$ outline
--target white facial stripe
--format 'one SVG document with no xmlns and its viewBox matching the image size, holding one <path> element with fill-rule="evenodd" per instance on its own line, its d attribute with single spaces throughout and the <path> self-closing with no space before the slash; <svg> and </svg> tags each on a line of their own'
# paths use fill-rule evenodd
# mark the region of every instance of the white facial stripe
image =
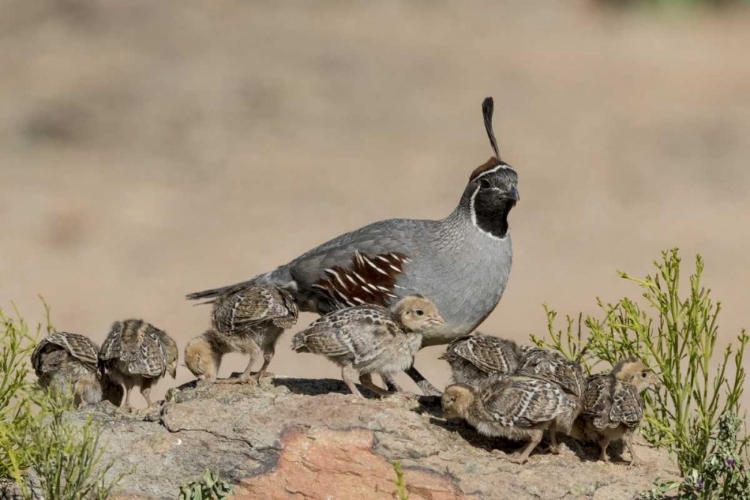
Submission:
<svg viewBox="0 0 750 500">
<path fill-rule="evenodd" d="M 478 175 L 474 180 L 477 180 L 486 175 L 497 172 L 498 170 L 505 169 L 512 169 L 510 166 L 504 163 L 501 163 L 501 164 L 497 166 Z"/>
</svg>

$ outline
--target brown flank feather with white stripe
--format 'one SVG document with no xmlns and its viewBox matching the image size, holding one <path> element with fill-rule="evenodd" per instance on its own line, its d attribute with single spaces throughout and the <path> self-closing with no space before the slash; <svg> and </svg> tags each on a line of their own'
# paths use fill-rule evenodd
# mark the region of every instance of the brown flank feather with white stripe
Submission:
<svg viewBox="0 0 750 500">
<path fill-rule="evenodd" d="M 351 307 L 364 304 L 374 304 L 384 306 L 389 306 L 391 299 L 398 298 L 394 292 L 398 275 L 404 273 L 404 264 L 411 261 L 406 255 L 396 252 L 374 255 L 369 255 L 356 251 L 348 267 L 337 266 L 324 270 L 326 277 L 321 279 L 312 286 L 322 293 L 337 308 Z"/>
</svg>

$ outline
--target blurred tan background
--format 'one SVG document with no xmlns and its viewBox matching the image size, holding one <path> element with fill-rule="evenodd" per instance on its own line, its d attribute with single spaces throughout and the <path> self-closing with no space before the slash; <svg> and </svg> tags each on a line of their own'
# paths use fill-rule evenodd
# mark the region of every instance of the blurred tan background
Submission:
<svg viewBox="0 0 750 500">
<path fill-rule="evenodd" d="M 720 335 L 727 340 L 748 324 L 747 298 L 750 287 L 750 196 L 750 13 L 746 10 L 606 10 L 587 0 L 505 1 L 317 2 L 138 0 L 0 0 L 0 305 L 14 301 L 30 321 L 43 317 L 37 293 L 48 300 L 57 329 L 84 333 L 101 343 L 114 320 L 142 316 L 175 337 L 180 347 L 208 326 L 209 309 L 184 300 L 186 293 L 243 280 L 270 269 L 335 236 L 376 220 L 394 217 L 441 218 L 454 209 L 471 171 L 492 154 L 481 121 L 480 102 L 487 95 L 495 96 L 495 125 L 502 156 L 519 170 L 521 201 L 510 216 L 516 261 L 505 297 L 480 330 L 521 340 L 546 329 L 542 301 L 563 312 L 593 311 L 597 294 L 607 301 L 638 290 L 616 278 L 617 269 L 645 275 L 663 248 L 679 246 L 688 265 L 697 251 L 705 255 L 708 284 L 724 304 Z M 289 332 L 281 340 L 271 371 L 288 375 L 339 376 L 334 366 L 317 357 L 291 353 Z M 416 366 L 437 385 L 448 380 L 446 365 L 436 359 L 444 348 L 431 348 L 419 354 Z M 221 370 L 222 377 L 245 366 L 245 358 L 230 355 Z M 175 382 L 169 379 L 157 386 L 159 397 Z M 192 378 L 181 366 L 177 384 Z M 295 331 L 315 318 L 305 314 Z"/>
</svg>

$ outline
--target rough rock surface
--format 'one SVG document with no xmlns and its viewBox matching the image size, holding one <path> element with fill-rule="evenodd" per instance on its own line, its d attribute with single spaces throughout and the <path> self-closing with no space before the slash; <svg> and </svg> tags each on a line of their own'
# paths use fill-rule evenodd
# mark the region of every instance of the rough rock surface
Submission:
<svg viewBox="0 0 750 500">
<path fill-rule="evenodd" d="M 103 440 L 108 446 L 105 459 L 118 459 L 113 474 L 135 467 L 135 472 L 123 479 L 117 499 L 175 499 L 180 485 L 198 479 L 208 466 L 233 483 L 236 499 L 395 499 L 395 475 L 390 460 L 402 460 L 410 500 L 479 499 L 547 500 L 589 498 L 599 500 L 634 499 L 638 492 L 650 488 L 656 476 L 667 477 L 676 472 L 665 454 L 639 443 L 636 450 L 648 464 L 636 469 L 617 459 L 610 465 L 595 461 L 598 449 L 595 445 L 583 447 L 573 441 L 566 441 L 559 456 L 536 452 L 522 467 L 504 460 L 504 452 L 512 452 L 519 444 L 482 438 L 463 424 L 446 422 L 441 418 L 437 398 L 424 398 L 419 402 L 400 397 L 358 400 L 346 392 L 342 382 L 331 380 L 305 380 L 276 377 L 256 387 L 234 385 L 196 386 L 189 384 L 171 391 L 164 406 L 148 415 L 124 415 L 107 403 L 93 414 L 103 424 Z M 85 414 L 74 414 L 82 422 Z"/>
</svg>

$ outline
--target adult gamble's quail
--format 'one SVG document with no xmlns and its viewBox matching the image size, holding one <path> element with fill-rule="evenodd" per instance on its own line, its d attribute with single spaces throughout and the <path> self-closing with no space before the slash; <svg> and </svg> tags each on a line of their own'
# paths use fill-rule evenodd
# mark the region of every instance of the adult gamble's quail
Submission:
<svg viewBox="0 0 750 500">
<path fill-rule="evenodd" d="M 286 289 L 291 293 L 301 310 L 321 314 L 361 304 L 392 305 L 401 298 L 411 294 L 419 294 L 432 298 L 446 322 L 433 326 L 424 333 L 422 346 L 445 344 L 476 329 L 497 306 L 506 287 L 512 264 L 512 247 L 507 215 L 519 200 L 517 171 L 501 159 L 492 127 L 493 101 L 489 96 L 482 104 L 485 128 L 495 155 L 473 171 L 456 208 L 445 218 L 437 220 L 392 219 L 373 223 L 360 229 L 344 234 L 307 252 L 288 263 L 240 284 L 269 284 Z M 439 391 L 412 366 L 407 372 L 426 394 L 439 395 Z M 229 286 L 188 294 L 189 299 L 212 299 L 239 285 Z M 397 389 L 391 378 L 388 385 Z"/>
</svg>

